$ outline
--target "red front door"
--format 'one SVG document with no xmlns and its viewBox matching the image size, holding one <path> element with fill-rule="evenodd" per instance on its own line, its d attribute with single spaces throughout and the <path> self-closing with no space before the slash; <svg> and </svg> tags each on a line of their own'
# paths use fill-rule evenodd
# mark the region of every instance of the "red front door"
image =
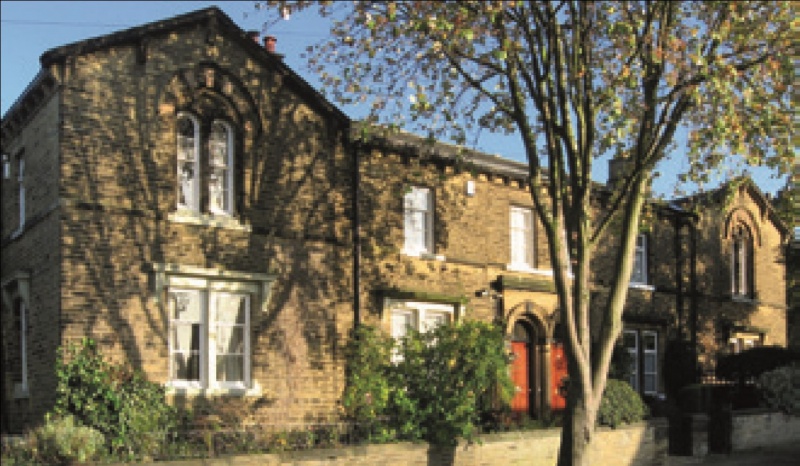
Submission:
<svg viewBox="0 0 800 466">
<path fill-rule="evenodd" d="M 564 391 L 564 382 L 568 374 L 567 367 L 567 363 L 564 351 L 563 344 L 559 343 L 553 343 L 551 347 L 551 388 L 551 409 L 556 410 L 563 410 L 566 406 L 566 394 Z"/>
<path fill-rule="evenodd" d="M 512 350 L 514 357 L 512 364 L 512 380 L 515 386 L 515 394 L 511 402 L 512 412 L 528 414 L 530 412 L 529 361 L 529 343 L 525 342 L 512 342 Z"/>
</svg>

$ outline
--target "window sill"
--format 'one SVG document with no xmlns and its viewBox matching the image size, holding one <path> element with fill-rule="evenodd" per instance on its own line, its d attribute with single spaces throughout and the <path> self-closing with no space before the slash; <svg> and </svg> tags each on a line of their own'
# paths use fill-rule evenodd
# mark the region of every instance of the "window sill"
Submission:
<svg viewBox="0 0 800 466">
<path fill-rule="evenodd" d="M 30 397 L 29 387 L 20 383 L 15 383 L 13 389 L 13 399 L 26 399 Z"/>
<path fill-rule="evenodd" d="M 638 290 L 647 291 L 655 291 L 655 286 L 644 283 L 632 282 L 629 283 L 629 288 Z"/>
<path fill-rule="evenodd" d="M 19 227 L 10 234 L 9 238 L 10 240 L 14 240 L 20 237 L 24 231 L 24 225 L 22 225 Z"/>
<path fill-rule="evenodd" d="M 438 255 L 426 252 L 412 251 L 403 251 L 403 254 L 409 257 L 417 258 L 423 260 L 428 260 L 432 261 L 434 260 L 444 262 L 446 261 L 446 257 L 443 255 Z"/>
<path fill-rule="evenodd" d="M 200 397 L 220 397 L 224 396 L 237 397 L 249 397 L 262 396 L 263 392 L 262 388 L 259 384 L 254 382 L 252 387 L 246 388 L 204 387 L 206 388 L 178 385 L 174 385 L 168 382 L 166 385 L 166 394 L 171 396 Z"/>
<path fill-rule="evenodd" d="M 733 294 L 731 296 L 731 300 L 735 302 L 741 303 L 754 304 L 758 303 L 758 299 L 750 296 Z"/>
<path fill-rule="evenodd" d="M 208 213 L 201 213 L 185 210 L 180 210 L 169 214 L 168 220 L 177 223 L 206 226 L 240 231 L 251 232 L 253 228 L 249 225 L 245 225 L 239 222 L 236 218 L 227 215 Z"/>
<path fill-rule="evenodd" d="M 507 264 L 504 268 L 508 271 L 524 273 L 534 274 L 546 276 L 553 276 L 553 271 L 550 269 L 540 269 L 518 264 Z"/>
</svg>

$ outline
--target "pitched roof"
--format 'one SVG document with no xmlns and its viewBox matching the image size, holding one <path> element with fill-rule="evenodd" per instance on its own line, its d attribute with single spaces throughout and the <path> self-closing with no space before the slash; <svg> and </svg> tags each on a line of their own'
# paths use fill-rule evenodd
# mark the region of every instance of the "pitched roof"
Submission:
<svg viewBox="0 0 800 466">
<path fill-rule="evenodd" d="M 283 62 L 281 55 L 268 51 L 257 43 L 219 8 L 214 6 L 166 19 L 153 22 L 101 36 L 91 38 L 50 49 L 41 55 L 40 62 L 43 70 L 48 69 L 51 65 L 62 62 L 70 57 L 87 53 L 122 44 L 140 44 L 148 36 L 172 31 L 203 23 L 212 30 L 217 30 L 225 33 L 239 42 L 241 46 L 252 51 L 254 55 L 285 77 L 284 82 L 309 101 L 312 106 L 327 113 L 345 125 L 350 125 L 350 118 L 337 107 L 330 103 L 312 86 Z M 17 107 L 17 103 L 23 100 L 34 83 L 32 83 L 8 111 L 3 119 L 11 117 Z"/>
</svg>

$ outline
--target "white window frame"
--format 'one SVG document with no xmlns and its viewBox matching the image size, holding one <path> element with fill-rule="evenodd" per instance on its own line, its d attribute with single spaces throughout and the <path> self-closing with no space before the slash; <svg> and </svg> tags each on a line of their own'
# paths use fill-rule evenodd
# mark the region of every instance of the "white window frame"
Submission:
<svg viewBox="0 0 800 466">
<path fill-rule="evenodd" d="M 209 197 L 209 212 L 222 215 L 233 215 L 233 208 L 234 204 L 233 199 L 235 191 L 233 172 L 234 172 L 235 150 L 234 144 L 233 129 L 229 122 L 222 120 L 213 120 L 211 128 L 211 132 L 208 139 L 209 167 L 209 176 L 212 176 L 214 169 L 222 169 L 224 172 L 224 183 L 222 189 L 224 198 L 222 207 L 220 208 L 214 206 L 211 201 L 213 194 L 211 190 L 212 185 L 210 179 L 207 188 L 207 193 Z M 224 127 L 226 133 L 225 142 L 226 158 L 224 166 L 218 166 L 214 164 L 212 135 L 214 126 L 218 124 Z"/>
<path fill-rule="evenodd" d="M 728 338 L 730 353 L 736 354 L 763 345 L 763 337 L 761 334 L 752 332 L 736 332 Z"/>
<path fill-rule="evenodd" d="M 531 271 L 536 269 L 535 245 L 534 218 L 532 209 L 524 207 L 515 206 L 511 206 L 509 212 L 510 261 L 508 265 L 508 270 Z M 521 218 L 520 224 L 516 224 L 515 219 Z"/>
<path fill-rule="evenodd" d="M 744 231 L 744 227 L 737 227 L 740 229 L 732 236 L 731 253 L 731 292 L 734 297 L 745 298 L 749 296 L 750 292 L 749 286 L 750 280 L 749 271 L 749 265 L 751 261 L 751 245 L 748 234 Z"/>
<path fill-rule="evenodd" d="M 193 276 L 169 276 L 167 286 L 169 322 L 169 379 L 167 386 L 171 388 L 213 392 L 238 392 L 256 389 L 251 376 L 252 360 L 251 335 L 252 331 L 251 320 L 255 304 L 261 300 L 258 284 Z M 222 296 L 238 296 L 247 296 L 243 339 L 244 355 L 243 380 L 232 382 L 218 381 L 216 375 L 216 349 L 218 324 L 214 316 L 216 299 Z M 193 292 L 198 294 L 200 301 L 200 311 L 201 327 L 199 356 L 200 362 L 200 373 L 199 380 L 182 380 L 174 379 L 174 362 L 173 319 L 170 293 L 174 292 Z"/>
<path fill-rule="evenodd" d="M 20 155 L 18 159 L 18 172 L 17 176 L 18 186 L 18 195 L 19 199 L 18 204 L 19 210 L 18 214 L 19 218 L 18 225 L 18 234 L 24 230 L 26 223 L 26 197 L 25 174 L 25 156 Z"/>
<path fill-rule="evenodd" d="M 642 377 L 643 381 L 642 392 L 647 395 L 656 395 L 658 392 L 658 334 L 656 331 L 648 330 L 641 330 L 642 366 Z M 651 336 L 654 344 L 653 349 L 647 349 L 646 339 Z M 647 358 L 652 357 L 652 371 L 647 371 Z M 652 387 L 648 389 L 647 377 L 652 377 Z"/>
<path fill-rule="evenodd" d="M 24 393 L 28 393 L 28 373 L 27 346 L 28 311 L 26 302 L 22 299 L 19 300 L 20 328 L 20 347 L 21 369 L 21 378 L 19 392 Z"/>
<path fill-rule="evenodd" d="M 5 306 L 14 315 L 19 314 L 19 329 L 20 361 L 20 379 L 13 382 L 13 399 L 29 398 L 29 374 L 27 349 L 29 340 L 27 331 L 30 318 L 30 276 L 29 272 L 17 271 L 0 283 L 0 290 L 2 290 L 2 299 Z"/>
<path fill-rule="evenodd" d="M 637 285 L 647 285 L 649 280 L 648 271 L 647 252 L 648 254 L 648 239 L 646 234 L 641 233 L 637 236 L 634 251 L 634 262 L 630 280 L 631 283 Z M 637 275 L 637 269 L 639 272 Z"/>
<path fill-rule="evenodd" d="M 418 256 L 434 253 L 433 228 L 433 222 L 434 218 L 433 211 L 434 206 L 433 193 L 430 188 L 415 186 L 411 186 L 404 196 L 404 254 L 411 256 Z M 422 226 L 414 227 L 417 222 L 421 222 Z M 419 202 L 424 197 L 424 206 Z"/>
<path fill-rule="evenodd" d="M 429 324 L 431 316 L 446 316 L 446 321 L 444 325 L 449 325 L 455 323 L 458 313 L 459 305 L 451 304 L 398 300 L 388 299 L 385 305 L 389 321 L 390 334 L 397 342 L 407 334 L 407 329 L 400 330 L 394 327 L 394 317 L 397 315 L 409 316 L 412 323 L 412 329 L 418 331 L 423 332 L 431 330 L 436 327 Z M 395 352 L 392 357 L 392 362 L 397 362 L 402 358 Z"/>
<path fill-rule="evenodd" d="M 658 331 L 652 330 L 625 329 L 623 332 L 623 342 L 625 342 L 624 336 L 633 336 L 634 346 L 624 346 L 631 358 L 631 373 L 628 381 L 634 390 L 645 395 L 658 395 L 659 385 L 659 376 Z M 652 349 L 647 349 L 646 340 L 651 337 L 654 344 Z M 652 370 L 647 370 L 647 360 L 649 357 L 652 361 Z M 648 378 L 652 378 L 652 387 L 648 387 Z"/>
<path fill-rule="evenodd" d="M 639 332 L 635 330 L 623 330 L 623 341 L 625 344 L 625 335 L 633 335 L 634 347 L 625 345 L 625 348 L 628 352 L 632 360 L 631 363 L 631 373 L 628 381 L 635 391 L 639 392 L 639 360 L 640 362 L 639 353 L 640 344 L 639 339 Z"/>
<path fill-rule="evenodd" d="M 200 208 L 200 186 L 201 182 L 200 163 L 201 154 L 200 147 L 200 123 L 198 118 L 193 114 L 186 112 L 181 112 L 177 114 L 176 123 L 176 130 L 177 168 L 176 172 L 177 178 L 177 208 L 188 210 L 194 212 L 199 212 Z M 194 130 L 193 140 L 194 150 L 194 158 L 192 167 L 194 171 L 193 178 L 191 185 L 191 202 L 187 203 L 182 203 L 180 199 L 183 188 L 182 182 L 183 182 L 182 174 L 183 162 L 185 160 L 182 156 L 182 137 L 179 126 L 180 121 L 185 118 L 192 122 Z"/>
</svg>

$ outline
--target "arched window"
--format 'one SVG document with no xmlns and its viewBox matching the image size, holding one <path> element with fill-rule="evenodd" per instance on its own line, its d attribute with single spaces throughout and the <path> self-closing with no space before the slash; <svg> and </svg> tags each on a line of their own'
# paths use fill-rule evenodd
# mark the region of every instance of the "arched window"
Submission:
<svg viewBox="0 0 800 466">
<path fill-rule="evenodd" d="M 213 120 L 209 126 L 203 123 L 192 113 L 180 112 L 177 121 L 177 208 L 194 212 L 206 211 L 218 215 L 233 215 L 234 183 L 233 170 L 235 158 L 234 149 L 234 131 L 230 123 L 222 120 Z"/>
<path fill-rule="evenodd" d="M 209 211 L 216 213 L 232 214 L 233 172 L 234 149 L 232 131 L 229 124 L 216 119 L 212 124 L 209 137 L 209 179 L 208 183 Z"/>
<path fill-rule="evenodd" d="M 190 114 L 182 113 L 178 115 L 177 128 L 177 175 L 178 185 L 177 208 L 199 211 L 200 192 L 199 187 L 200 183 L 199 124 L 197 118 Z"/>
<path fill-rule="evenodd" d="M 743 225 L 737 225 L 733 231 L 732 237 L 731 258 L 731 279 L 732 295 L 736 297 L 747 297 L 752 296 L 753 288 L 753 275 L 752 271 L 753 257 L 753 252 L 752 239 L 749 230 Z"/>
</svg>

